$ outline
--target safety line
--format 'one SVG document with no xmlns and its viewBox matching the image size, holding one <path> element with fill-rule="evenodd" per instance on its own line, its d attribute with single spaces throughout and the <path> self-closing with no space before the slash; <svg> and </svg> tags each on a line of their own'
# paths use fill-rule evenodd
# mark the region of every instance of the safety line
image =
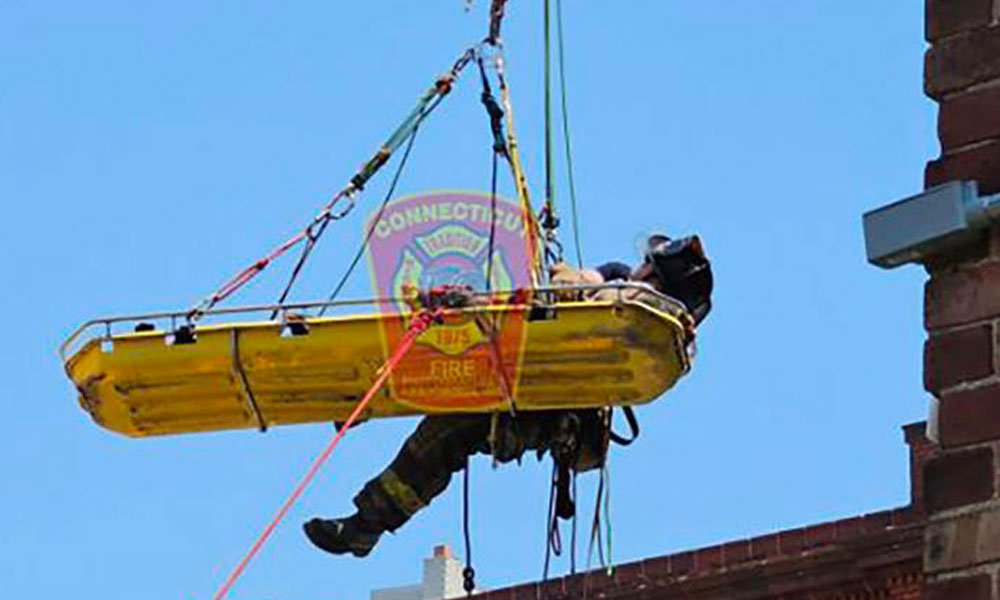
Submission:
<svg viewBox="0 0 1000 600">
<path fill-rule="evenodd" d="M 551 70 L 550 9 L 551 0 L 544 0 L 544 7 L 544 145 L 545 175 L 545 208 L 548 220 L 554 219 L 556 214 L 555 209 L 555 199 L 552 139 L 553 135 L 552 130 Z"/>
<path fill-rule="evenodd" d="M 532 265 L 532 287 L 538 287 L 544 276 L 544 262 L 539 246 L 539 226 L 532 209 L 527 179 L 521 161 L 516 131 L 514 122 L 513 107 L 510 89 L 505 73 L 503 56 L 498 46 L 494 63 L 499 84 L 501 100 L 505 114 L 508 157 L 508 161 L 520 202 L 521 220 L 525 227 L 525 236 L 528 243 L 529 258 Z"/>
<path fill-rule="evenodd" d="M 428 329 L 443 313 L 443 309 L 439 308 L 432 311 L 424 311 L 415 316 L 407 331 L 392 354 L 381 368 L 373 384 L 323 451 L 313 462 L 307 472 L 284 502 L 276 514 L 214 596 L 212 600 L 221 600 L 226 596 L 248 565 L 308 486 L 328 459 L 340 441 L 378 392 L 415 342 L 418 336 Z"/>
<path fill-rule="evenodd" d="M 496 227 L 498 162 L 498 153 L 495 149 L 492 154 L 491 184 L 490 207 L 490 212 L 491 216 L 488 243 L 488 248 L 486 278 L 486 290 L 489 294 L 493 289 L 494 254 L 495 250 Z"/>
<path fill-rule="evenodd" d="M 327 304 L 318 311 L 318 316 L 324 316 L 330 304 L 335 301 L 357 267 L 369 246 L 372 237 L 387 208 L 389 203 L 392 198 L 409 157 L 419 129 L 419 122 L 412 132 L 404 152 L 393 176 L 391 183 L 375 216 L 371 222 L 362 242 L 351 262 L 327 300 Z"/>
<path fill-rule="evenodd" d="M 328 201 L 310 224 L 266 255 L 241 271 L 225 283 L 215 292 L 202 300 L 188 312 L 188 320 L 193 322 L 245 285 L 277 258 L 303 241 L 311 238 L 313 228 L 331 220 L 338 220 L 346 216 L 353 208 L 355 195 L 360 192 L 375 173 L 384 166 L 412 132 L 440 103 L 442 99 L 450 93 L 453 85 L 459 75 L 477 55 L 479 46 L 473 46 L 462 53 L 447 73 L 439 77 L 431 87 L 427 89 L 418 101 L 416 106 L 369 160 L 351 177 L 348 184 Z M 346 198 L 348 205 L 337 213 L 333 209 Z"/>
<path fill-rule="evenodd" d="M 505 11 L 505 7 L 507 0 L 492 0 L 490 8 L 490 22 L 488 36 L 485 40 L 492 45 L 496 45 L 499 43 L 502 23 Z"/>
<path fill-rule="evenodd" d="M 562 123 L 565 157 L 567 168 L 567 178 L 571 207 L 571 218 L 577 262 L 579 267 L 583 269 L 584 263 L 580 233 L 578 210 L 570 129 L 565 74 L 563 21 L 562 10 L 562 0 L 556 0 L 556 21 L 557 25 L 558 65 L 560 88 Z"/>
<path fill-rule="evenodd" d="M 463 588 L 466 593 L 466 596 L 471 598 L 475 590 L 475 570 L 473 566 L 472 557 L 471 529 L 470 524 L 470 461 L 466 456 L 463 477 L 463 513 L 462 518 L 464 543 L 465 549 L 465 566 L 462 573 L 463 579 Z"/>
</svg>

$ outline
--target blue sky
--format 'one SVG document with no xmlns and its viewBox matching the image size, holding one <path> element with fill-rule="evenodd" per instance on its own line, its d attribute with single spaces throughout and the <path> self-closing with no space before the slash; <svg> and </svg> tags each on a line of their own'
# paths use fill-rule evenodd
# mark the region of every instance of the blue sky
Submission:
<svg viewBox="0 0 1000 600">
<path fill-rule="evenodd" d="M 0 5 L 0 243 L 8 291 L 0 297 L 7 335 L 0 362 L 3 378 L 0 579 L 11 598 L 209 598 L 330 435 L 328 425 L 146 440 L 127 440 L 99 429 L 80 411 L 56 354 L 58 344 L 79 322 L 97 315 L 188 306 L 305 221 L 372 151 L 430 81 L 485 30 L 485 0 L 465 14 L 460 0 L 428 2 L 66 2 L 10 0 Z M 920 190 L 924 162 L 937 154 L 933 105 L 921 95 L 922 2 L 800 0 L 592 2 L 565 0 L 568 72 L 586 255 L 590 261 L 635 260 L 634 239 L 654 229 L 701 233 L 717 269 L 716 309 L 702 330 L 697 369 L 673 393 L 640 411 L 645 433 L 638 443 L 612 456 L 616 556 L 623 561 L 900 505 L 908 501 L 907 463 L 900 425 L 924 418 L 927 398 L 921 387 L 921 273 L 916 267 L 889 274 L 865 265 L 860 224 L 862 211 Z M 413 421 L 375 422 L 353 432 L 234 591 L 234 599 L 364 599 L 370 589 L 417 580 L 421 559 L 438 542 L 460 543 L 460 505 L 457 485 L 366 561 L 328 557 L 305 544 L 298 527 L 303 519 L 346 512 L 353 492 L 391 457 Z M 492 470 L 484 458 L 474 464 L 475 553 L 481 583 L 488 587 L 537 578 L 541 574 L 547 465 Z M 423 130 L 399 193 L 441 188 L 482 189 L 488 185 L 489 141 L 474 79 L 467 76 Z M 541 4 L 514 0 L 504 32 L 526 162 L 536 190 L 541 180 Z M 346 264 L 385 180 L 374 182 L 362 208 L 325 242 L 299 292 L 300 299 L 324 295 Z M 281 269 L 242 297 L 246 301 L 273 299 Z M 369 282 L 362 273 L 350 285 L 350 295 L 368 295 Z"/>
</svg>

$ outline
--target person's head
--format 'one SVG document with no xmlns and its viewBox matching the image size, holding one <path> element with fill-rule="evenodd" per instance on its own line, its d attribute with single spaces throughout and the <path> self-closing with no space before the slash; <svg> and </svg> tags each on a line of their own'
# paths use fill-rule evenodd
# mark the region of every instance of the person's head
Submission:
<svg viewBox="0 0 1000 600">
<path fill-rule="evenodd" d="M 643 263 L 633 271 L 633 279 L 648 283 L 663 293 L 682 302 L 697 322 L 701 322 L 711 309 L 711 295 L 714 283 L 710 264 L 704 252 L 700 239 L 694 236 L 673 240 L 663 234 L 656 234 L 648 237 Z"/>
</svg>

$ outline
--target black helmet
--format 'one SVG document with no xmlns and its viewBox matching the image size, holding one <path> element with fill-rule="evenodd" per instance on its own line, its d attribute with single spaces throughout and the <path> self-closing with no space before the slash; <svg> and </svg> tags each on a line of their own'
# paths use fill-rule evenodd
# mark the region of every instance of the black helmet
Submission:
<svg viewBox="0 0 1000 600">
<path fill-rule="evenodd" d="M 696 235 L 674 240 L 664 235 L 656 234 L 648 237 L 645 261 L 652 269 L 661 290 L 666 294 L 682 302 L 697 324 L 701 322 L 711 310 L 711 295 L 713 288 L 713 277 L 710 263 L 705 254 L 700 240 Z"/>
</svg>

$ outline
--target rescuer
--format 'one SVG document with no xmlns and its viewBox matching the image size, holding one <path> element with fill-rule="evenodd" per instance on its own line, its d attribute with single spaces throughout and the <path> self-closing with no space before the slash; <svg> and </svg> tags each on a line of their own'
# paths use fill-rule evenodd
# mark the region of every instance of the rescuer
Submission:
<svg viewBox="0 0 1000 600">
<path fill-rule="evenodd" d="M 304 524 L 305 534 L 314 545 L 330 553 L 368 556 L 383 532 L 396 530 L 447 488 L 452 474 L 464 468 L 469 457 L 476 454 L 491 454 L 497 462 L 504 463 L 520 459 L 526 451 L 535 451 L 540 457 L 549 452 L 562 474 L 572 470 L 580 472 L 598 468 L 603 464 L 610 440 L 610 412 L 606 409 L 520 412 L 516 415 L 449 415 L 425 417 L 406 441 L 396 457 L 381 474 L 367 483 L 354 499 L 357 511 L 346 518 L 332 519 L 315 518 Z M 659 234 L 648 238 L 644 263 L 633 270 L 621 263 L 608 263 L 594 270 L 573 268 L 561 263 L 553 266 L 550 279 L 554 285 L 597 284 L 619 280 L 640 282 L 683 303 L 688 312 L 681 312 L 655 295 L 639 289 L 627 288 L 623 291 L 611 287 L 583 293 L 590 299 L 614 298 L 621 294 L 627 299 L 650 304 L 680 316 L 693 336 L 695 326 L 703 320 L 710 310 L 713 281 L 711 268 L 697 237 L 672 240 Z M 556 509 L 556 514 L 566 519 L 575 510 L 568 495 L 561 494 Z"/>
</svg>

